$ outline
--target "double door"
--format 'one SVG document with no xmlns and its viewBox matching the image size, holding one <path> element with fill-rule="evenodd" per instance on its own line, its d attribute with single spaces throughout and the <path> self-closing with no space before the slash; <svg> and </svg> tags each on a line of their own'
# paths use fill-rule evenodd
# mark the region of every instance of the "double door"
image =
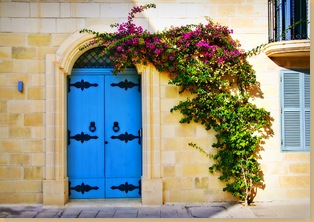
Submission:
<svg viewBox="0 0 314 222">
<path fill-rule="evenodd" d="M 68 79 L 68 103 L 67 107 L 68 131 L 67 173 L 69 180 L 69 198 L 120 198 L 141 197 L 142 154 L 141 101 L 141 91 L 140 76 L 132 69 L 123 74 L 113 75 L 109 69 L 76 69 Z"/>
</svg>

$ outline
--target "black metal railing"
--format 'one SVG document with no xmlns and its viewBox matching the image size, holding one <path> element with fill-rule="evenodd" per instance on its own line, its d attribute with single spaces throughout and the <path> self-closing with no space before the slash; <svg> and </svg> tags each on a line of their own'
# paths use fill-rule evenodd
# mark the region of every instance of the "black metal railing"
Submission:
<svg viewBox="0 0 314 222">
<path fill-rule="evenodd" d="M 274 42 L 287 40 L 310 39 L 309 10 L 309 5 L 308 0 L 268 0 L 268 4 L 269 34 L 269 42 Z"/>
</svg>

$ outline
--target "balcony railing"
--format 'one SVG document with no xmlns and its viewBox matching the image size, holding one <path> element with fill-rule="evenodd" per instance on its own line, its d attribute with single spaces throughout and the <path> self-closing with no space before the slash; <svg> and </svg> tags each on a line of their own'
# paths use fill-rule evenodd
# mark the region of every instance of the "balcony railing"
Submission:
<svg viewBox="0 0 314 222">
<path fill-rule="evenodd" d="M 299 40 L 310 39 L 309 10 L 309 5 L 308 0 L 268 0 L 269 14 L 269 42 L 275 42 L 289 40 Z"/>
</svg>

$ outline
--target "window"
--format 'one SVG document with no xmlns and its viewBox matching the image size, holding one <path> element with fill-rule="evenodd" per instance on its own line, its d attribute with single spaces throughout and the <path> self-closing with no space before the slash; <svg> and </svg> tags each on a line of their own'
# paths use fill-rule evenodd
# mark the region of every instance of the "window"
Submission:
<svg viewBox="0 0 314 222">
<path fill-rule="evenodd" d="M 303 39 L 309 39 L 309 27 L 308 23 L 309 19 L 309 13 L 308 0 L 269 0 L 269 42 L 278 41 L 288 40 Z"/>
<path fill-rule="evenodd" d="M 282 125 L 282 149 L 285 151 L 303 151 L 310 150 L 310 76 L 309 71 L 304 72 L 300 72 L 289 70 L 283 70 L 281 73 L 281 91 Z"/>
</svg>

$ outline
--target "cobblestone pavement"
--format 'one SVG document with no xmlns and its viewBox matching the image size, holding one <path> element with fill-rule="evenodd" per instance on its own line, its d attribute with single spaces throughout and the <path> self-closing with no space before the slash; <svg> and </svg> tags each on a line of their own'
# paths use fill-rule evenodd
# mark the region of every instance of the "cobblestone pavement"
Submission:
<svg viewBox="0 0 314 222">
<path fill-rule="evenodd" d="M 93 205 L 68 204 L 63 207 L 57 207 L 38 205 L 9 205 L 0 204 L 0 218 L 283 218 L 306 219 L 310 219 L 310 201 L 299 201 L 297 202 L 265 202 L 255 203 L 255 206 L 251 206 L 245 207 L 238 203 L 216 203 L 193 205 L 181 205 L 177 204 L 173 205 L 151 206 L 145 206 L 137 204 L 128 206 L 125 206 L 117 204 L 111 206 L 107 204 L 105 206 L 101 206 L 101 204 Z"/>
</svg>

